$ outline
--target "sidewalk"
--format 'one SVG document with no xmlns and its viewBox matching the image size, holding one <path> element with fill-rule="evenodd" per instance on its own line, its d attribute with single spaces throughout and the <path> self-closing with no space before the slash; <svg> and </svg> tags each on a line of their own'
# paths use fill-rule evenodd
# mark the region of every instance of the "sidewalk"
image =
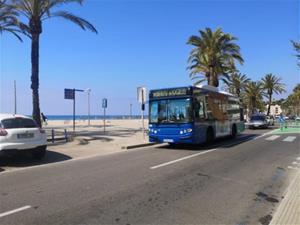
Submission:
<svg viewBox="0 0 300 225">
<path fill-rule="evenodd" d="M 76 135 L 71 142 L 60 141 L 53 144 L 50 142 L 48 146 L 48 150 L 60 153 L 68 156 L 72 158 L 83 157 L 94 155 L 103 155 L 117 152 L 124 151 L 132 146 L 141 146 L 149 144 L 147 134 L 143 137 L 141 120 L 108 120 L 106 123 L 106 131 L 104 132 L 102 121 L 91 121 L 91 125 L 87 127 L 87 121 L 77 121 L 76 128 Z M 63 134 L 63 130 L 67 128 L 68 132 L 72 131 L 72 124 L 59 121 L 50 122 L 46 128 L 48 135 L 51 134 L 51 130 L 54 129 L 56 133 Z M 148 127 L 147 121 L 145 121 L 145 127 Z"/>
<path fill-rule="evenodd" d="M 271 222 L 270 225 L 299 225 L 300 223 L 300 170 L 298 170 L 298 171 L 295 178 L 292 182 L 288 188 L 283 200 L 282 201 L 277 209 Z"/>
</svg>

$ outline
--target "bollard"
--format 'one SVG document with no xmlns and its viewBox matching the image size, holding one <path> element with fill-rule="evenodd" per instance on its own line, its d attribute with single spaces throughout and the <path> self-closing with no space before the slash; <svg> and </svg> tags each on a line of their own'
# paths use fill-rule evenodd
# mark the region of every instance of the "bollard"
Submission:
<svg viewBox="0 0 300 225">
<path fill-rule="evenodd" d="M 67 131 L 68 130 L 64 129 L 64 133 L 66 142 L 68 142 L 68 136 Z"/>
<path fill-rule="evenodd" d="M 52 134 L 52 143 L 54 143 L 54 139 L 55 133 L 54 135 L 54 130 L 53 128 L 51 132 Z"/>
</svg>

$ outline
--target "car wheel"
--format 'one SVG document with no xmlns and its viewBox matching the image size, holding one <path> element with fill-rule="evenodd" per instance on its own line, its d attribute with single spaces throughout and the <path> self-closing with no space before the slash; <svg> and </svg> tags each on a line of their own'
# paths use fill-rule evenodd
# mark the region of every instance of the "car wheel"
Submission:
<svg viewBox="0 0 300 225">
<path fill-rule="evenodd" d="M 34 159 L 41 160 L 43 157 L 44 159 L 45 153 L 46 155 L 46 150 L 47 146 L 41 146 L 36 149 L 32 151 L 32 155 Z"/>
</svg>

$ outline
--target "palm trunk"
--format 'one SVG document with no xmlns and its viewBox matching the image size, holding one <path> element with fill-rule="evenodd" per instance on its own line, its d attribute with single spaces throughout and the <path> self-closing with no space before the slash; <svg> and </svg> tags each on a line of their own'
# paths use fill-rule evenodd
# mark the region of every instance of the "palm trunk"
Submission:
<svg viewBox="0 0 300 225">
<path fill-rule="evenodd" d="M 33 106 L 33 110 L 32 115 L 34 120 L 35 120 L 39 127 L 41 127 L 40 107 L 39 104 L 39 38 L 40 34 L 38 33 L 34 33 L 33 35 L 32 33 L 31 59 L 32 67 L 31 84 L 32 94 Z"/>
<path fill-rule="evenodd" d="M 269 101 L 267 113 L 267 116 L 269 116 L 270 112 L 270 110 L 272 102 L 272 94 L 270 94 L 269 97 Z"/>
<path fill-rule="evenodd" d="M 256 98 L 254 97 L 252 97 L 252 114 L 254 114 L 256 110 Z"/>
<path fill-rule="evenodd" d="M 208 85 L 213 86 L 214 86 L 214 80 L 213 71 L 213 67 L 211 66 L 210 65 L 209 70 Z"/>
</svg>

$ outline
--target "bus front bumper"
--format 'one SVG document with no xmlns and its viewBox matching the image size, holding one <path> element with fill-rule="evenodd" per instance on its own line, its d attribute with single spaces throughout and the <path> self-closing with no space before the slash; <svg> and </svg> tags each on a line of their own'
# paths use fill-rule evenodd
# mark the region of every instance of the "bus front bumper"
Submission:
<svg viewBox="0 0 300 225">
<path fill-rule="evenodd" d="M 186 143 L 190 144 L 194 143 L 193 140 L 193 133 L 187 133 L 189 134 L 179 135 L 167 135 L 169 136 L 161 135 L 149 135 L 149 142 L 162 143 Z"/>
</svg>

